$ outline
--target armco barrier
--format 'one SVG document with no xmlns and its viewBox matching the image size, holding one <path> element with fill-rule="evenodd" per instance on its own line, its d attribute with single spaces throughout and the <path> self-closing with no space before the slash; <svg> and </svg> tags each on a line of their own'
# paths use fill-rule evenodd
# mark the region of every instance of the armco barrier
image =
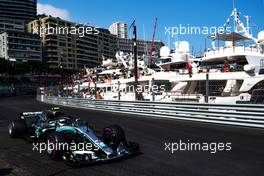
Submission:
<svg viewBox="0 0 264 176">
<path fill-rule="evenodd" d="M 97 100 L 92 100 L 77 98 L 69 98 L 61 97 L 45 96 L 43 95 L 36 98 L 40 101 L 51 104 L 80 108 L 114 112 L 144 115 L 151 117 L 160 118 L 166 118 L 186 120 L 204 122 L 224 124 L 235 125 L 250 127 L 255 127 L 264 128 L 264 105 L 241 104 L 233 105 L 216 104 L 196 103 L 175 103 L 177 102 L 169 103 L 163 102 L 131 101 Z"/>
</svg>

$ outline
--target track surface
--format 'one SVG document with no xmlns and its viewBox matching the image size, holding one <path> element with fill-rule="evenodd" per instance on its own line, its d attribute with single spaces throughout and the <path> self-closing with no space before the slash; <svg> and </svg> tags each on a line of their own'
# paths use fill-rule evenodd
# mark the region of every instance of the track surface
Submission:
<svg viewBox="0 0 264 176">
<path fill-rule="evenodd" d="M 52 161 L 45 155 L 32 150 L 32 144 L 22 139 L 9 139 L 7 131 L 7 126 L 10 120 L 18 118 L 18 113 L 22 111 L 35 111 L 42 110 L 52 107 L 49 105 L 37 102 L 33 96 L 24 96 L 22 97 L 0 98 L 0 175 L 48 175 L 52 176 L 59 175 L 78 175 L 101 176 L 109 175 L 114 176 L 118 175 L 123 176 L 129 175 L 142 176 L 157 176 L 155 175 L 177 176 L 262 176 L 264 161 L 264 130 L 199 123 L 195 123 L 173 120 L 147 118 L 133 115 L 115 114 L 111 113 L 71 108 L 62 108 L 67 114 L 79 117 L 96 125 L 99 129 L 111 124 L 118 124 L 124 127 L 128 138 L 133 141 L 140 143 L 143 154 L 139 156 L 118 162 L 91 166 L 75 169 L 69 167 L 60 162 Z M 232 150 L 228 152 L 217 152 L 215 155 L 208 152 L 187 152 L 179 151 L 172 154 L 164 150 L 164 142 L 175 142 L 180 140 L 185 141 L 189 140 L 196 142 L 232 142 Z"/>
</svg>

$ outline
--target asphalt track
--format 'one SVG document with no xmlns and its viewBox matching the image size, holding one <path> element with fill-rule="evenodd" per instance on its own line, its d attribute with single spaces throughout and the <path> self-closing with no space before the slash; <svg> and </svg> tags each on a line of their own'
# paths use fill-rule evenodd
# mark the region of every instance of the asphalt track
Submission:
<svg viewBox="0 0 264 176">
<path fill-rule="evenodd" d="M 80 118 L 94 124 L 99 129 L 111 124 L 118 124 L 124 127 L 128 139 L 140 143 L 143 154 L 132 158 L 117 162 L 90 166 L 75 169 L 67 166 L 62 162 L 52 161 L 45 155 L 32 150 L 32 144 L 22 139 L 11 139 L 8 137 L 7 126 L 12 119 L 18 118 L 18 113 L 22 111 L 36 111 L 46 109 L 52 106 L 35 101 L 35 97 L 29 96 L 0 98 L 0 175 L 48 175 L 52 176 L 59 175 L 105 176 L 107 175 L 114 176 L 118 175 L 123 176 L 156 176 L 160 175 L 173 176 L 263 176 L 264 156 L 264 130 L 202 123 L 196 123 L 174 120 L 158 119 L 142 117 L 134 115 L 120 114 L 72 108 L 62 108 L 66 113 Z M 219 151 L 215 154 L 205 151 L 178 151 L 173 154 L 163 150 L 165 147 L 164 142 L 176 142 L 180 140 L 184 141 L 207 142 L 232 142 L 232 151 Z"/>
</svg>

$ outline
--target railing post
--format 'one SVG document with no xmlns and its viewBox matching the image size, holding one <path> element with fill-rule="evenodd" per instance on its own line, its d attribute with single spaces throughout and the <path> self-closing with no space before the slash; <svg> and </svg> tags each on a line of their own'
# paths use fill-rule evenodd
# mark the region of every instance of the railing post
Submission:
<svg viewBox="0 0 264 176">
<path fill-rule="evenodd" d="M 209 69 L 207 69 L 206 74 L 206 89 L 205 102 L 208 103 L 209 97 Z"/>
<path fill-rule="evenodd" d="M 122 99 L 121 98 L 120 83 L 120 81 L 118 81 L 118 100 Z"/>
<path fill-rule="evenodd" d="M 80 91 L 80 82 L 78 82 L 77 93 L 77 97 L 79 97 Z"/>
<path fill-rule="evenodd" d="M 95 100 L 96 98 L 97 88 L 97 84 L 98 83 L 94 82 L 94 86 L 95 85 L 94 87 L 95 91 L 94 89 Z"/>
<path fill-rule="evenodd" d="M 155 92 L 153 90 L 154 82 L 154 78 L 152 78 L 151 82 L 150 86 L 151 84 L 151 89 L 152 101 L 155 101 Z"/>
<path fill-rule="evenodd" d="M 69 97 L 69 92 L 68 85 L 66 85 L 66 97 Z"/>
<path fill-rule="evenodd" d="M 55 97 L 57 94 L 58 97 L 62 95 L 61 94 L 59 86 L 56 86 L 55 89 L 57 89 L 52 91 L 52 92 Z"/>
</svg>

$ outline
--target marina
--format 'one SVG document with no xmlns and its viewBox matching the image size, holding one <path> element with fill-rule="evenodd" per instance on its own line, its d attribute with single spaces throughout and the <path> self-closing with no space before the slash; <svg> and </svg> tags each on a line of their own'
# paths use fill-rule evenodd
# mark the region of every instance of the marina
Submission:
<svg viewBox="0 0 264 176">
<path fill-rule="evenodd" d="M 181 41 L 175 42 L 175 48 L 171 49 L 165 46 L 160 49 L 160 58 L 154 59 L 147 55 L 145 57 L 137 58 L 137 73 L 138 81 L 135 87 L 135 80 L 134 57 L 133 53 L 125 53 L 119 50 L 116 54 L 116 58 L 103 60 L 101 67 L 90 69 L 85 69 L 86 73 L 82 79 L 74 81 L 73 85 L 65 86 L 63 91 L 67 92 L 68 96 L 78 96 L 90 99 L 119 100 L 136 100 L 135 91 L 141 94 L 139 100 L 169 102 L 190 102 L 231 104 L 252 103 L 262 104 L 264 101 L 263 93 L 264 89 L 264 51 L 263 49 L 264 31 L 259 32 L 255 39 L 249 31 L 250 26 L 245 26 L 239 18 L 237 14 L 237 9 L 233 9 L 232 14 L 229 18 L 235 21 L 233 27 L 234 31 L 228 33 L 214 34 L 208 37 L 212 40 L 212 46 L 206 48 L 202 56 L 198 57 L 191 54 L 190 49 L 190 44 L 186 41 Z M 148 64 L 149 59 L 155 60 L 155 68 L 150 68 Z"/>
</svg>

